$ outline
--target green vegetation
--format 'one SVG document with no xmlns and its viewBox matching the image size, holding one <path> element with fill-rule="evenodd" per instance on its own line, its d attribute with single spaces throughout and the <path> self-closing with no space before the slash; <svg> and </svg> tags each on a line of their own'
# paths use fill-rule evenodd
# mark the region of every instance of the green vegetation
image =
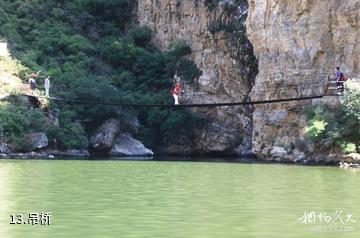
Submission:
<svg viewBox="0 0 360 238">
<path fill-rule="evenodd" d="M 304 109 L 304 113 L 307 118 L 308 122 L 306 130 L 307 136 L 313 141 L 321 145 L 329 147 L 339 146 L 344 153 L 360 152 L 360 82 L 354 82 L 346 82 L 346 91 L 343 105 L 335 109 L 333 109 L 323 106 L 312 107 Z"/>
<path fill-rule="evenodd" d="M 247 4 L 247 0 L 236 0 L 232 2 L 232 1 L 225 2 L 225 6 L 224 4 L 225 9 L 227 12 L 231 12 L 235 11 L 240 4 Z M 205 6 L 206 6 L 212 11 L 216 9 L 221 1 L 219 0 L 205 0 Z"/>
<path fill-rule="evenodd" d="M 214 10 L 218 5 L 220 1 L 221 0 L 205 0 L 205 4 L 210 10 Z"/>
<path fill-rule="evenodd" d="M 27 151 L 28 146 L 26 144 L 24 140 L 24 136 L 26 133 L 30 133 L 42 131 L 48 135 L 50 143 L 54 145 L 55 140 L 57 146 L 64 149 L 77 148 L 81 149 L 83 148 L 87 148 L 88 144 L 88 140 L 84 128 L 79 124 L 81 123 L 72 120 L 72 115 L 64 113 L 59 117 L 60 122 L 63 126 L 59 128 L 52 125 L 51 124 L 43 111 L 39 109 L 32 109 L 13 103 L 2 103 L 0 106 L 0 138 L 6 138 L 6 142 L 12 145 L 13 149 L 19 151 Z M 66 113 L 72 113 L 69 109 Z"/>
<path fill-rule="evenodd" d="M 151 31 L 145 27 L 137 27 L 129 25 L 134 1 L 122 0 L 99 0 L 89 1 L 85 0 L 63 1 L 46 0 L 26 1 L 0 0 L 0 38 L 8 40 L 13 56 L 28 68 L 21 70 L 21 76 L 25 83 L 31 71 L 42 70 L 42 77 L 37 81 L 41 86 L 45 76 L 50 75 L 53 79 L 50 94 L 69 99 L 75 99 L 110 102 L 145 103 L 174 103 L 170 91 L 173 86 L 172 79 L 176 71 L 185 80 L 192 81 L 201 74 L 194 63 L 186 58 L 191 49 L 184 44 L 175 44 L 172 50 L 161 52 L 151 42 Z M 19 119 L 13 120 L 16 125 L 9 127 L 4 121 L 2 132 L 6 138 L 11 135 L 18 138 L 30 130 L 46 130 L 51 140 L 55 138 L 61 148 L 82 148 L 87 146 L 86 138 L 101 122 L 111 117 L 120 117 L 124 114 L 130 113 L 138 116 L 142 125 L 140 137 L 148 147 L 160 146 L 163 141 L 168 141 L 180 133 L 191 138 L 194 128 L 201 118 L 185 110 L 142 109 L 136 110 L 90 105 L 73 105 L 50 103 L 49 110 L 56 108 L 60 109 L 60 128 L 43 127 L 37 128 L 27 123 L 16 110 L 1 105 L 1 111 L 9 117 Z M 41 112 L 45 118 L 45 112 Z"/>
</svg>

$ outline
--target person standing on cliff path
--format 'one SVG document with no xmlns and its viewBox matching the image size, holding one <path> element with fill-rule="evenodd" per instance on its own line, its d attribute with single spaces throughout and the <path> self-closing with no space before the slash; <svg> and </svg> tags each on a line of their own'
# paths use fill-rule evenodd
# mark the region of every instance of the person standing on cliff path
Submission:
<svg viewBox="0 0 360 238">
<path fill-rule="evenodd" d="M 36 72 L 38 73 L 32 73 L 29 79 L 29 83 L 31 92 L 31 94 L 35 94 L 34 93 L 37 87 L 36 80 L 39 75 L 41 71 Z"/>
<path fill-rule="evenodd" d="M 179 97 L 181 90 L 180 83 L 177 82 L 173 90 L 172 91 L 173 96 L 175 101 L 175 105 L 179 105 Z"/>
<path fill-rule="evenodd" d="M 338 91 L 338 95 L 339 94 L 343 93 L 344 89 L 344 82 L 346 81 L 345 78 L 344 74 L 340 71 L 340 67 L 336 67 L 336 82 Z"/>
<path fill-rule="evenodd" d="M 48 76 L 45 80 L 44 85 L 46 97 L 49 97 L 49 90 L 51 85 L 50 82 L 50 76 Z"/>
</svg>

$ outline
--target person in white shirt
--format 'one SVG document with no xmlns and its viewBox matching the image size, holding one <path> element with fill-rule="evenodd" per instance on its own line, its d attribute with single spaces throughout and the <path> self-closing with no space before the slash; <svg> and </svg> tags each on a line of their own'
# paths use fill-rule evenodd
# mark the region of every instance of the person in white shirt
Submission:
<svg viewBox="0 0 360 238">
<path fill-rule="evenodd" d="M 44 85 L 46 97 L 49 97 L 49 92 L 51 83 L 50 85 L 50 76 L 48 76 L 45 80 Z"/>
</svg>

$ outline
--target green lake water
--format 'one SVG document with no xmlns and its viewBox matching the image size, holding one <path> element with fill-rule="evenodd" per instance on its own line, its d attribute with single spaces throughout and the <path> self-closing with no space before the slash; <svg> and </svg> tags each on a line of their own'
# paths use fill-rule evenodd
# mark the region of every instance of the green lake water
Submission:
<svg viewBox="0 0 360 238">
<path fill-rule="evenodd" d="M 263 164 L 204 163 L 186 162 L 69 160 L 0 160 L 0 238 L 85 237 L 133 237 L 160 238 L 164 237 L 185 238 L 227 238 L 238 237 L 267 238 L 296 237 L 300 238 L 337 237 L 360 238 L 360 171 L 344 170 L 332 167 L 309 167 Z M 29 213 L 40 213 L 51 212 L 51 225 L 11 224 L 10 214 L 23 214 L 26 222 Z M 326 212 L 326 217 L 335 220 L 337 211 L 342 212 L 340 217 L 345 224 L 338 218 L 335 222 L 320 221 L 321 213 Z M 306 213 L 310 219 L 312 214 L 318 217 L 310 224 L 304 224 L 305 220 L 300 218 Z M 348 215 L 352 215 L 350 221 L 345 222 Z"/>
</svg>

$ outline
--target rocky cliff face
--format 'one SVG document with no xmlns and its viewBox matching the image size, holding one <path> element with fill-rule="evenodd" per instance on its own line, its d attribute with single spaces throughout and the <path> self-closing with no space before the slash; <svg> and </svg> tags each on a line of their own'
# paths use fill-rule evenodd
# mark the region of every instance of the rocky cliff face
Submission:
<svg viewBox="0 0 360 238">
<path fill-rule="evenodd" d="M 174 43 L 180 40 L 186 42 L 192 49 L 191 58 L 203 73 L 195 83 L 196 87 L 187 84 L 181 98 L 182 102 L 191 103 L 237 102 L 248 99 L 256 73 L 256 60 L 253 56 L 252 47 L 245 36 L 245 23 L 247 8 L 247 1 L 220 1 L 214 5 L 211 1 L 199 0 L 195 1 L 161 0 L 138 0 L 137 14 L 139 23 L 150 27 L 154 33 L 154 42 L 161 48 L 166 50 Z M 208 123 L 199 129 L 193 143 L 186 142 L 171 146 L 167 146 L 168 152 L 207 153 L 219 152 L 226 153 L 238 153 L 251 149 L 252 123 L 252 107 L 235 107 L 227 108 L 205 109 L 199 111 L 204 113 L 208 119 Z"/>
<path fill-rule="evenodd" d="M 358 56 L 360 52 L 360 0 L 341 1 L 335 0 L 298 0 L 294 1 L 282 0 L 249 0 L 249 14 L 247 22 L 248 30 L 248 36 L 254 47 L 255 53 L 259 61 L 259 71 L 252 93 L 252 100 L 260 99 L 283 98 L 322 94 L 323 87 L 323 81 L 327 79 L 328 74 L 334 72 L 335 66 L 340 66 L 345 74 L 349 77 L 358 77 L 360 72 L 360 60 Z M 254 121 L 253 138 L 253 150 L 259 154 L 264 155 L 270 154 L 275 145 L 298 155 L 311 150 L 304 139 L 304 119 L 299 112 L 302 106 L 310 105 L 312 101 L 260 106 L 256 106 L 253 116 Z M 289 152 L 288 156 L 291 160 L 295 156 Z"/>
<path fill-rule="evenodd" d="M 214 1 L 138 0 L 138 20 L 141 25 L 146 25 L 154 30 L 155 41 L 161 48 L 166 49 L 176 40 L 184 40 L 193 48 L 192 59 L 202 71 L 202 76 L 198 79 L 199 88 L 187 87 L 183 100 L 187 102 L 204 103 L 227 101 L 240 101 L 250 97 L 253 101 L 260 100 L 298 97 L 302 96 L 323 95 L 324 83 L 334 71 L 335 66 L 340 66 L 345 74 L 350 78 L 360 76 L 360 43 L 360 0 L 339 1 L 335 0 L 284 0 Z M 309 152 L 313 151 L 311 144 L 305 138 L 304 132 L 305 122 L 301 112 L 302 108 L 320 102 L 315 100 L 257 106 L 253 108 L 233 107 L 201 111 L 209 117 L 210 122 L 198 131 L 195 145 L 196 151 L 211 152 L 235 151 L 240 152 L 250 148 L 259 155 L 265 158 L 284 158 L 290 160 L 302 158 Z M 252 45 L 258 62 L 258 74 L 255 79 L 257 63 L 252 56 Z M 177 149 L 183 151 L 191 146 L 181 144 Z M 244 15 L 247 19 L 246 28 L 243 24 Z M 250 44 L 244 34 L 250 39 Z"/>
</svg>

